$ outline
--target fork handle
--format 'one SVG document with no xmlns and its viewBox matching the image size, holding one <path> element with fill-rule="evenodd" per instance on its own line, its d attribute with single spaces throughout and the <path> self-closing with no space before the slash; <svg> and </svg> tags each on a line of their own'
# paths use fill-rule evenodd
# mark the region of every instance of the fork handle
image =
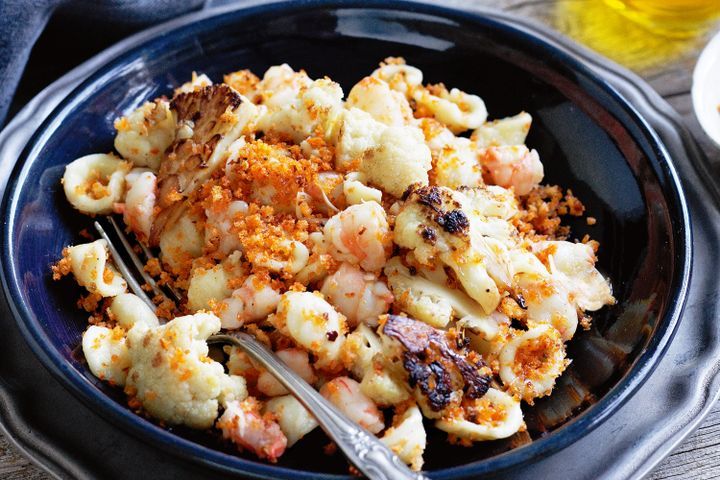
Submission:
<svg viewBox="0 0 720 480">
<path fill-rule="evenodd" d="M 208 343 L 228 343 L 239 347 L 267 370 L 304 405 L 316 419 L 318 423 L 343 452 L 351 463 L 370 479 L 377 480 L 428 480 L 422 473 L 412 472 L 396 454 L 369 432 L 348 418 L 292 370 L 273 353 L 249 334 L 238 332 L 214 335 L 208 339 Z"/>
</svg>

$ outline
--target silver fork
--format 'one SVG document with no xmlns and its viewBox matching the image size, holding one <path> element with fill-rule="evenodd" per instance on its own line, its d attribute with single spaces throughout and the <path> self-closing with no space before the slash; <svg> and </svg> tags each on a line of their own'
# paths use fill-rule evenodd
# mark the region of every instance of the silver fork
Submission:
<svg viewBox="0 0 720 480">
<path fill-rule="evenodd" d="M 250 335 L 242 332 L 212 335 L 208 339 L 208 344 L 229 344 L 239 347 L 255 361 L 268 371 L 309 410 L 321 427 L 343 452 L 351 463 L 371 480 L 428 480 L 423 474 L 411 471 L 398 456 L 372 434 L 348 418 L 291 369 L 270 350 Z M 143 263 L 134 251 L 128 238 L 113 217 L 107 217 L 124 251 L 145 283 L 149 285 L 155 295 L 160 295 L 178 302 L 180 296 L 172 289 L 166 294 L 143 268 Z M 155 305 L 124 261 L 117 248 L 100 223 L 96 221 L 94 225 L 100 236 L 107 241 L 109 250 L 117 267 L 126 280 L 131 290 L 154 310 Z M 152 254 L 145 246 L 137 242 L 148 260 L 154 258 Z"/>
</svg>

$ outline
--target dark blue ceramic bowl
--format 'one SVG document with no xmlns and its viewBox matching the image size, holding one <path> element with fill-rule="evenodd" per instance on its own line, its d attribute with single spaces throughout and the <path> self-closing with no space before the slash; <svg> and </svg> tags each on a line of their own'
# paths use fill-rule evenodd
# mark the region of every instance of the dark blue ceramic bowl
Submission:
<svg viewBox="0 0 720 480">
<path fill-rule="evenodd" d="M 260 74 L 270 65 L 286 62 L 315 76 L 329 75 L 347 89 L 388 56 L 402 56 L 425 72 L 428 82 L 441 82 L 481 95 L 495 118 L 526 110 L 535 118 L 528 144 L 539 151 L 546 167 L 546 181 L 571 188 L 597 220 L 595 227 L 572 221 L 573 235 L 580 238 L 587 233 L 601 242 L 599 268 L 611 278 L 619 304 L 595 315 L 592 330 L 580 332 L 569 346 L 572 363 L 551 397 L 524 409 L 533 442 L 516 448 L 516 441 L 499 441 L 466 448 L 448 446 L 442 435 L 431 428 L 425 466 L 433 478 L 475 477 L 518 467 L 530 468 L 532 461 L 567 446 L 601 423 L 629 398 L 653 369 L 676 330 L 689 276 L 690 232 L 684 198 L 669 157 L 648 125 L 620 95 L 586 68 L 551 46 L 508 23 L 456 10 L 404 2 L 306 1 L 263 5 L 215 15 L 165 31 L 108 62 L 63 101 L 38 130 L 17 163 L 3 202 L 3 284 L 22 331 L 38 356 L 65 386 L 107 419 L 168 451 L 231 472 L 265 478 L 334 478 L 348 471 L 342 456 L 326 457 L 321 449 L 328 442 L 318 430 L 301 441 L 275 466 L 235 453 L 211 434 L 180 429 L 163 429 L 129 411 L 122 394 L 93 378 L 77 350 L 87 319 L 74 305 L 80 289 L 71 281 L 51 282 L 50 267 L 65 246 L 82 240 L 78 234 L 91 220 L 71 210 L 59 183 L 65 164 L 82 155 L 112 150 L 113 119 L 154 97 L 165 94 L 188 78 L 194 69 L 220 80 L 223 73 L 249 67 Z"/>
</svg>

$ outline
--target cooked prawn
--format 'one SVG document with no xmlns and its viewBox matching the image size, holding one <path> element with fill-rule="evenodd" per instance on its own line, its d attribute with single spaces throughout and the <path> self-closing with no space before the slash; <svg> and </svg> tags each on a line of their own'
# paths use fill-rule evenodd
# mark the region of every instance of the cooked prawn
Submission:
<svg viewBox="0 0 720 480">
<path fill-rule="evenodd" d="M 364 272 L 360 269 L 347 263 L 343 263 L 335 273 L 325 279 L 321 291 L 328 301 L 336 307 L 347 319 L 349 326 L 353 327 L 362 322 L 372 326 L 378 326 L 378 316 L 387 312 L 394 299 L 393 295 L 385 283 L 377 278 L 374 274 Z"/>
<path fill-rule="evenodd" d="M 491 183 L 507 188 L 513 187 L 517 195 L 525 195 L 542 181 L 544 173 L 543 166 L 536 150 L 529 150 L 524 145 L 510 146 L 490 147 L 484 151 L 482 163 L 489 171 Z"/>
<path fill-rule="evenodd" d="M 253 452 L 259 457 L 274 462 L 283 454 L 287 445 L 287 439 L 280 427 L 269 415 L 261 415 L 259 405 L 252 397 L 241 402 L 235 401 L 228 402 L 222 415 L 217 422 L 216 426 L 223 432 L 223 437 L 229 439 L 239 447 L 247 449 Z"/>
<path fill-rule="evenodd" d="M 115 204 L 115 211 L 123 214 L 123 219 L 125 223 L 138 237 L 142 241 L 146 241 L 149 237 L 154 217 L 153 212 L 156 200 L 157 182 L 156 176 L 152 171 L 145 169 L 134 169 L 126 175 L 126 182 L 129 186 L 125 199 L 125 204 Z"/>
<path fill-rule="evenodd" d="M 294 348 L 277 351 L 276 355 L 294 371 L 307 382 L 311 384 L 315 381 L 316 377 L 312 367 L 309 361 L 308 353 L 302 349 Z M 271 397 L 285 395 L 289 393 L 285 387 L 269 372 L 263 371 L 259 376 L 257 382 L 257 387 L 259 391 L 266 395 Z"/>
<path fill-rule="evenodd" d="M 237 329 L 247 322 L 257 321 L 266 317 L 276 309 L 281 297 L 280 293 L 256 275 L 250 275 L 243 283 L 241 287 L 232 292 L 231 297 L 224 300 L 220 306 L 222 327 L 226 329 Z"/>
<path fill-rule="evenodd" d="M 351 419 L 369 431 L 376 434 L 385 428 L 382 414 L 379 410 L 375 403 L 360 390 L 360 384 L 354 380 L 348 377 L 341 376 L 333 379 L 321 387 L 320 393 L 337 407 Z"/>
<path fill-rule="evenodd" d="M 365 270 L 371 272 L 378 271 L 385 265 L 387 254 L 391 246 L 391 240 L 389 227 L 384 209 L 377 202 L 367 202 L 350 206 L 329 219 L 324 228 L 324 233 L 330 254 L 337 260 L 357 264 Z"/>
</svg>

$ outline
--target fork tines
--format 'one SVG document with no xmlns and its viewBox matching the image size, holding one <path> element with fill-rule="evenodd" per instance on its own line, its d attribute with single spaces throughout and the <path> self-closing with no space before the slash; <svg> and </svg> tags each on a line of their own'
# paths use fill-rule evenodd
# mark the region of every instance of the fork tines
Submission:
<svg viewBox="0 0 720 480">
<path fill-rule="evenodd" d="M 130 240 L 123 230 L 112 216 L 105 217 L 118 241 L 114 241 L 101 224 L 102 219 L 95 220 L 94 226 L 100 236 L 106 241 L 114 263 L 127 282 L 132 292 L 140 298 L 154 310 L 156 306 L 138 280 L 137 275 L 150 287 L 155 296 L 159 295 L 178 304 L 181 297 L 169 284 L 161 288 L 157 283 L 144 269 L 144 263 L 137 255 Z M 156 258 L 148 248 L 139 241 L 133 243 L 139 246 L 147 261 Z M 133 272 L 123 258 L 123 256 L 129 259 L 135 268 Z M 118 243 L 122 247 L 118 250 Z"/>
</svg>

